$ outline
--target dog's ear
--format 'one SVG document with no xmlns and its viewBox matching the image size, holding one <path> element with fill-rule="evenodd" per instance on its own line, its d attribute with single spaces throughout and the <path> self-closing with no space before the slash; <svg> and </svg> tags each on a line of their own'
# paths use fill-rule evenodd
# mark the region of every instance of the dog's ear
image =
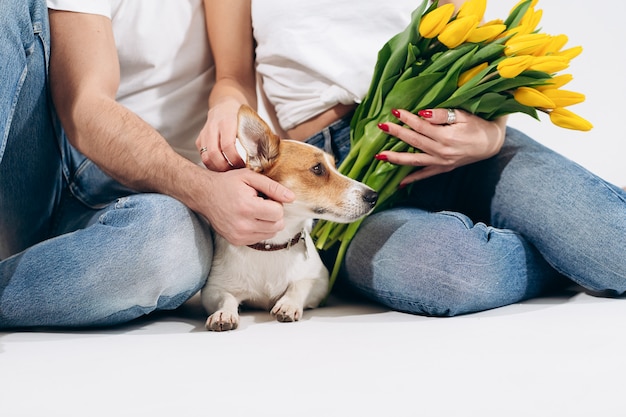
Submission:
<svg viewBox="0 0 626 417">
<path fill-rule="evenodd" d="M 253 109 L 246 105 L 242 105 L 239 110 L 238 115 L 238 137 L 247 154 L 247 166 L 252 169 L 258 172 L 262 172 L 273 163 L 274 160 L 278 157 L 279 151 L 280 138 L 272 132 L 268 125 L 263 121 Z"/>
</svg>

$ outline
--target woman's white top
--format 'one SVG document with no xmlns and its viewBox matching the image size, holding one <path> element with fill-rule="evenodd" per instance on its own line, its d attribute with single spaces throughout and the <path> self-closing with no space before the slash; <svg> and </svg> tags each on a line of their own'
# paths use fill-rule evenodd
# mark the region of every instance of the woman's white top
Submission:
<svg viewBox="0 0 626 417">
<path fill-rule="evenodd" d="M 275 108 L 279 123 L 284 130 L 288 130 L 339 103 L 347 104 L 358 103 L 365 95 L 370 84 L 379 49 L 394 35 L 405 29 L 410 20 L 411 12 L 419 6 L 422 0 L 396 0 L 392 1 L 370 0 L 252 0 L 253 33 L 257 43 L 256 51 L 257 71 L 261 78 L 264 92 Z"/>
<path fill-rule="evenodd" d="M 194 142 L 206 120 L 208 105 L 208 97 L 215 80 L 214 64 L 208 41 L 202 0 L 47 0 L 48 8 L 101 15 L 111 19 L 119 57 L 121 77 L 117 100 L 159 131 L 177 152 L 195 162 L 201 162 Z"/>
</svg>

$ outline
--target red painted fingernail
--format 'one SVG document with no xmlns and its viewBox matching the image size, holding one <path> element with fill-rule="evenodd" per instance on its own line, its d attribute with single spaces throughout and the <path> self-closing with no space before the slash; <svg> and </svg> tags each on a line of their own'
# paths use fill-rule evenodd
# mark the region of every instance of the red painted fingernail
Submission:
<svg viewBox="0 0 626 417">
<path fill-rule="evenodd" d="M 425 118 L 431 118 L 433 114 L 431 110 L 420 110 L 418 113 L 419 116 Z"/>
<path fill-rule="evenodd" d="M 400 117 L 400 113 L 399 110 L 395 109 L 392 109 L 391 112 L 394 116 L 398 118 Z"/>
<path fill-rule="evenodd" d="M 378 126 L 378 128 L 385 132 L 388 132 L 389 130 L 389 126 L 385 123 L 379 123 Z"/>
<path fill-rule="evenodd" d="M 400 183 L 398 186 L 398 190 L 401 190 L 405 188 L 407 184 L 405 183 Z"/>
<path fill-rule="evenodd" d="M 387 161 L 388 159 L 388 157 L 386 155 L 382 154 L 376 154 L 374 158 L 380 161 Z"/>
</svg>

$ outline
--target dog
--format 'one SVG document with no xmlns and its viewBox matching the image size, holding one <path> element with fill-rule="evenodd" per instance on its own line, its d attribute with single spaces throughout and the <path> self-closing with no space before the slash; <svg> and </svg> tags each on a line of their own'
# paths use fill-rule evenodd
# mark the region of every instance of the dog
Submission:
<svg viewBox="0 0 626 417">
<path fill-rule="evenodd" d="M 246 246 L 234 246 L 216 232 L 214 239 L 214 252 L 212 265 L 206 284 L 201 291 L 202 304 L 209 315 L 205 327 L 211 331 L 224 331 L 236 329 L 239 323 L 239 305 L 268 310 L 280 322 L 292 322 L 300 320 L 304 309 L 317 307 L 327 294 L 329 281 L 329 274 L 316 249 L 310 234 L 314 218 L 344 223 L 354 222 L 372 212 L 377 200 L 377 193 L 371 188 L 339 173 L 335 166 L 334 157 L 314 146 L 302 142 L 279 138 L 251 107 L 243 105 L 238 112 L 238 141 L 245 152 L 241 152 L 247 168 L 263 174 L 285 186 L 295 193 L 295 201 L 284 205 L 285 228 L 271 239 Z"/>
</svg>

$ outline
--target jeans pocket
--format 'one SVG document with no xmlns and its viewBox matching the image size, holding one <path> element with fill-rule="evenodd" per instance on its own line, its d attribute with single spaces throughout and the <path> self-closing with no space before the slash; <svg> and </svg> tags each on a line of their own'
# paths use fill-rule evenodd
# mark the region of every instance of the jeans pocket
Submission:
<svg viewBox="0 0 626 417">
<path fill-rule="evenodd" d="M 83 156 L 69 184 L 69 187 L 73 195 L 84 204 L 95 209 L 101 208 L 121 197 L 136 193 L 137 192 L 121 184 L 103 172 L 97 165 L 87 158 Z M 74 157 L 75 162 L 78 158 Z"/>
</svg>

